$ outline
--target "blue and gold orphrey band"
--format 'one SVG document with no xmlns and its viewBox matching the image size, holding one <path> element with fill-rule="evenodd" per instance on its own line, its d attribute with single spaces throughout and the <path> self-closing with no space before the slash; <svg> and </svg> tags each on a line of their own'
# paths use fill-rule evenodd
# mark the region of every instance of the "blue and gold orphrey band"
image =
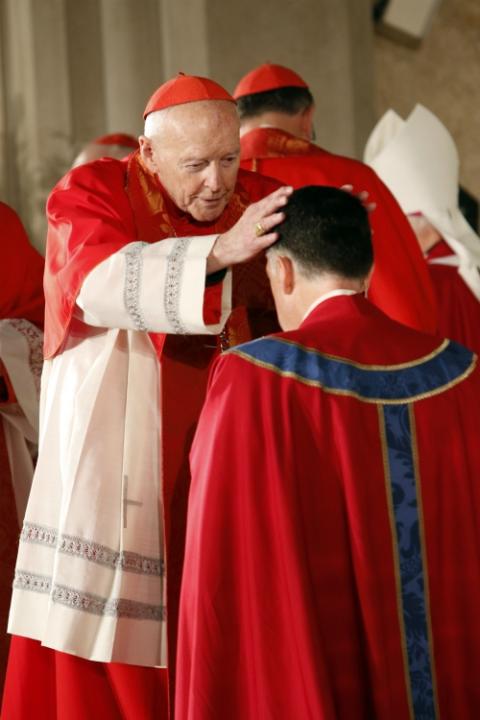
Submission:
<svg viewBox="0 0 480 720">
<path fill-rule="evenodd" d="M 420 478 L 416 454 L 415 424 L 412 404 L 379 406 L 378 410 L 384 460 L 387 501 L 389 509 L 394 564 L 397 586 L 398 615 L 404 653 L 405 679 L 411 718 L 428 718 L 434 720 L 438 718 L 429 605 L 427 561 L 424 540 Z"/>
<path fill-rule="evenodd" d="M 460 382 L 472 372 L 476 363 L 476 355 L 457 343 L 446 340 L 435 350 L 427 356 L 400 365 L 384 366 L 361 364 L 342 358 L 331 356 L 282 338 L 266 337 L 234 348 L 229 351 L 250 362 L 282 376 L 291 378 L 308 385 L 320 387 L 326 392 L 354 397 L 365 402 L 381 404 L 404 404 L 440 393 Z"/>
</svg>

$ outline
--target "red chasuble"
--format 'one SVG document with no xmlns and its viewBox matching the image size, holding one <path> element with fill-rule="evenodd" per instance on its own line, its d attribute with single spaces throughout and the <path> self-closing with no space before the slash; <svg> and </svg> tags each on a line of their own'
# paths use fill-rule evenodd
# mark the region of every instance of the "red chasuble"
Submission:
<svg viewBox="0 0 480 720">
<path fill-rule="evenodd" d="M 46 296 L 45 353 L 48 358 L 61 351 L 73 314 L 76 298 L 87 275 L 97 264 L 133 241 L 153 242 L 169 237 L 194 236 L 225 232 L 234 225 L 248 205 L 262 198 L 280 186 L 277 181 L 240 169 L 234 194 L 220 218 L 212 223 L 198 223 L 175 207 L 157 180 L 143 168 L 138 152 L 123 160 L 105 159 L 77 168 L 66 175 L 54 189 L 48 201 L 49 232 L 47 246 L 45 286 Z M 233 268 L 233 310 L 221 337 L 149 334 L 161 360 L 162 384 L 163 498 L 168 576 L 167 590 L 168 622 L 169 678 L 173 687 L 178 601 L 183 558 L 186 512 L 189 485 L 188 452 L 204 397 L 210 364 L 221 348 L 230 346 L 278 328 L 262 255 L 249 262 Z M 43 666 L 42 682 L 37 687 L 42 698 L 42 686 L 53 693 L 56 669 L 59 682 L 64 672 L 80 678 L 75 695 L 79 703 L 77 717 L 88 717 L 88 705 L 82 705 L 82 682 L 89 676 L 91 663 L 80 658 L 72 658 L 40 646 L 36 641 L 14 637 L 9 672 L 11 694 L 6 696 L 4 708 L 11 710 L 15 699 L 17 678 L 28 677 Z M 124 665 L 95 663 L 97 689 L 104 688 L 106 717 L 113 718 L 123 705 L 106 702 L 117 695 L 116 680 L 119 666 L 126 686 L 133 685 L 128 679 L 130 673 L 135 682 L 124 717 L 137 718 L 145 716 L 140 703 L 142 682 L 149 712 L 156 697 L 152 690 L 156 670 Z M 207 287 L 203 316 L 210 325 L 220 318 L 221 283 Z M 74 697 L 72 683 L 61 686 L 59 710 Z M 33 694 L 25 698 L 24 714 L 37 703 Z M 157 680 L 157 695 L 165 690 L 164 678 Z M 166 707 L 163 703 L 161 718 L 166 716 Z M 53 652 L 57 660 L 48 659 Z"/>
<path fill-rule="evenodd" d="M 442 240 L 431 249 L 427 256 L 428 268 L 436 295 L 439 315 L 439 332 L 443 335 L 461 343 L 478 354 L 480 353 L 480 303 L 460 275 L 458 271 L 458 267 L 434 262 L 440 258 L 449 258 L 453 253 L 446 243 Z"/>
<path fill-rule="evenodd" d="M 42 328 L 44 319 L 43 275 L 44 259 L 30 244 L 24 228 L 18 216 L 9 206 L 0 202 L 0 236 L 2 261 L 0 267 L 0 319 L 14 318 L 25 319 Z M 0 589 L 0 694 L 2 689 L 8 651 L 8 638 L 5 633 L 11 594 L 11 587 L 14 571 L 19 531 L 8 458 L 3 429 L 3 424 L 0 418 L 0 493 L 2 512 L 0 520 L 0 574 L 1 578 Z M 16 399 L 4 366 L 0 360 L 0 403 L 15 403 Z"/>
<path fill-rule="evenodd" d="M 376 203 L 376 209 L 370 213 L 375 259 L 375 268 L 369 291 L 369 299 L 391 317 L 412 327 L 427 332 L 435 332 L 437 328 L 437 313 L 434 293 L 426 265 L 415 237 L 404 214 L 388 189 L 371 168 L 356 160 L 330 153 L 311 143 L 277 128 L 255 128 L 241 137 L 242 167 L 276 178 L 297 188 L 312 184 L 331 185 L 338 187 L 348 184 L 352 185 L 355 192 L 365 191 L 369 192 L 368 201 Z"/>
<path fill-rule="evenodd" d="M 410 720 L 414 718 L 477 720 L 480 706 L 480 639 L 479 482 L 480 375 L 474 354 L 458 344 L 416 332 L 392 321 L 358 294 L 328 299 L 313 311 L 298 330 L 247 343 L 223 355 L 213 368 L 207 400 L 201 416 L 191 455 L 192 477 L 179 634 L 176 720 L 244 720 L 248 718 L 335 720 Z"/>
</svg>

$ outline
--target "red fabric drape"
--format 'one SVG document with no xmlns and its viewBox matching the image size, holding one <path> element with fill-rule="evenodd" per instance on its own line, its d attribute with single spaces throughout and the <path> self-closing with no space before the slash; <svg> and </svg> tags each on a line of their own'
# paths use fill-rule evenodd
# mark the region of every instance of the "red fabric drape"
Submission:
<svg viewBox="0 0 480 720">
<path fill-rule="evenodd" d="M 36 640 L 14 636 L 11 640 L 10 660 L 7 675 L 7 687 L 2 706 L 2 720 L 87 720 L 156 720 L 167 720 L 167 670 L 114 663 L 106 664 L 89 661 L 44 647 Z"/>
<path fill-rule="evenodd" d="M 23 226 L 18 216 L 9 206 L 0 202 L 0 237 L 2 260 L 0 264 L 0 318 L 23 318 L 28 320 L 39 327 L 43 327 L 44 319 L 44 301 L 42 284 L 44 265 L 44 259 L 30 244 Z"/>
<path fill-rule="evenodd" d="M 375 258 L 375 267 L 369 291 L 369 299 L 393 319 L 425 332 L 435 332 L 438 328 L 436 299 L 426 264 L 415 236 L 403 212 L 389 190 L 371 168 L 356 160 L 327 152 L 317 146 L 275 128 L 256 128 L 241 137 L 242 167 L 273 177 L 296 188 L 308 185 L 330 185 L 338 187 L 349 184 L 353 186 L 355 192 L 368 191 L 368 203 L 376 203 L 376 208 L 370 214 L 370 220 Z"/>
</svg>

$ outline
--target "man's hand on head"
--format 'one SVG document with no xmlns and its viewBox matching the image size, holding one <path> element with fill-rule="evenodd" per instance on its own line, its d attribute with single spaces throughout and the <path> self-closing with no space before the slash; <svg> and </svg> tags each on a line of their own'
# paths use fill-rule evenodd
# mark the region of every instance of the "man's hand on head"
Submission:
<svg viewBox="0 0 480 720">
<path fill-rule="evenodd" d="M 278 233 L 272 230 L 286 217 L 281 210 L 286 204 L 290 195 L 294 191 L 292 187 L 286 186 L 280 188 L 261 200 L 249 206 L 234 226 L 227 232 L 219 235 L 207 259 L 207 275 L 232 265 L 250 260 L 259 252 L 267 248 L 278 239 Z"/>
</svg>

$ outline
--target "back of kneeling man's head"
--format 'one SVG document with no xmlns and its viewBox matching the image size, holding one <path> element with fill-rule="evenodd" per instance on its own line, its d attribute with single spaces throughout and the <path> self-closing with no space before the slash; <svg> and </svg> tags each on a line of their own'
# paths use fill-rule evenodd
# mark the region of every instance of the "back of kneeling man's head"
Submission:
<svg viewBox="0 0 480 720">
<path fill-rule="evenodd" d="M 364 292 L 368 286 L 373 264 L 373 251 L 367 210 L 358 198 L 347 192 L 333 187 L 308 186 L 295 191 L 291 196 L 285 210 L 286 218 L 277 228 L 280 238 L 268 251 L 267 271 L 270 281 L 280 323 L 284 330 L 294 329 L 300 325 L 307 310 L 317 299 L 329 292 L 342 289 Z"/>
</svg>

